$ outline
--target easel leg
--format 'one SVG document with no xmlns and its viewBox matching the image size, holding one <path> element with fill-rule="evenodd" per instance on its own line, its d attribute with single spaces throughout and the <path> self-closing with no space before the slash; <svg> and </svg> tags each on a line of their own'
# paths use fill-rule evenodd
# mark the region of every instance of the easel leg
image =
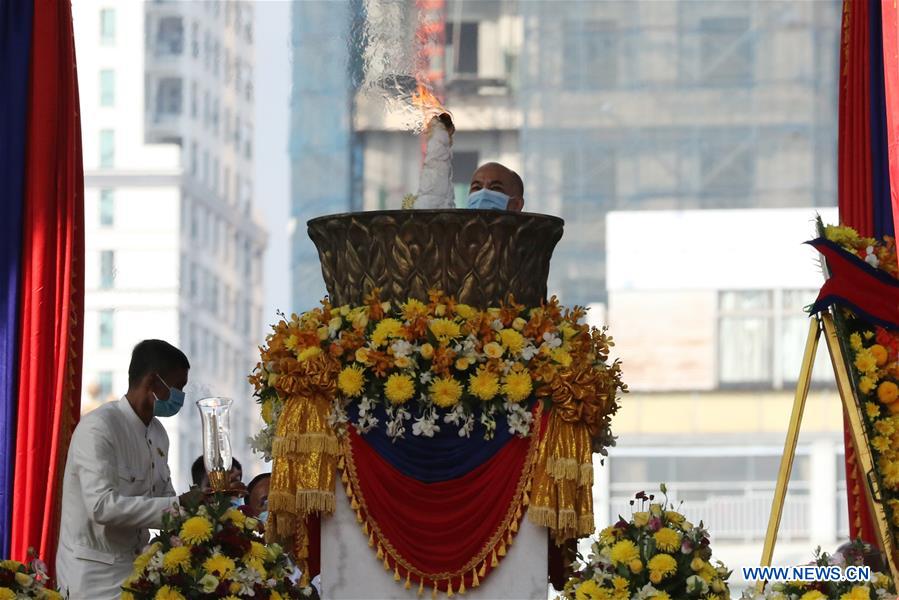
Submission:
<svg viewBox="0 0 899 600">
<path fill-rule="evenodd" d="M 791 416 L 779 469 L 761 560 L 762 567 L 771 565 L 776 540 L 781 520 L 785 498 L 794 460 L 804 410 L 810 385 L 813 365 L 821 332 L 820 318 L 814 317 L 810 322 L 803 360 L 796 388 Z M 764 589 L 765 582 L 761 581 L 756 585 L 759 592 Z"/>
</svg>

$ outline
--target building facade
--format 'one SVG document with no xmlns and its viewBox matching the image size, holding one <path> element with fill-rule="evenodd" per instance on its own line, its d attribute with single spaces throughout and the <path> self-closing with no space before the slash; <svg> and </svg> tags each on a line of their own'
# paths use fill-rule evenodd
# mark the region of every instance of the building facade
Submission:
<svg viewBox="0 0 899 600">
<path fill-rule="evenodd" d="M 247 464 L 252 459 L 246 438 L 257 430 L 257 413 L 246 378 L 256 361 L 256 347 L 262 337 L 262 258 L 267 236 L 253 210 L 253 46 L 254 22 L 251 2 L 112 2 L 101 0 L 78 0 L 73 6 L 80 93 L 85 174 L 86 244 L 86 303 L 82 407 L 85 411 L 125 393 L 131 348 L 143 338 L 162 338 L 183 349 L 192 364 L 187 400 L 178 417 L 162 419 L 171 440 L 170 464 L 176 490 L 187 489 L 192 460 L 202 453 L 198 412 L 193 401 L 211 394 L 235 399 L 231 439 L 235 456 Z"/>
</svg>

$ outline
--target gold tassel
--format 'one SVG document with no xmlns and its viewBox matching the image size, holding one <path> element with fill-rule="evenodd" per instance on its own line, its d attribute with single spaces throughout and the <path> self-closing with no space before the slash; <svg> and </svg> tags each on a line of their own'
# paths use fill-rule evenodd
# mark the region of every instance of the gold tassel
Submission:
<svg viewBox="0 0 899 600">
<path fill-rule="evenodd" d="M 500 557 L 505 557 L 506 555 L 506 545 L 504 541 L 503 541 L 500 546 L 498 552 L 495 554 Z"/>
<path fill-rule="evenodd" d="M 398 570 L 398 563 L 395 567 L 394 577 L 394 581 L 398 582 L 401 581 L 401 577 Z"/>
<path fill-rule="evenodd" d="M 420 578 L 420 585 L 417 594 L 419 595 L 417 596 L 422 596 L 424 592 L 424 577 Z"/>
<path fill-rule="evenodd" d="M 458 589 L 458 593 L 463 596 L 467 591 L 465 587 L 464 576 L 465 575 L 462 575 L 460 581 L 460 585 Z"/>
<path fill-rule="evenodd" d="M 362 522 L 363 524 L 364 520 L 362 516 L 361 511 L 357 511 L 356 514 L 357 522 L 361 524 Z"/>
<path fill-rule="evenodd" d="M 369 534 L 368 546 L 370 547 L 374 547 L 374 539 L 373 532 Z"/>
<path fill-rule="evenodd" d="M 385 554 L 383 565 L 385 570 L 388 571 L 389 571 L 389 563 L 388 558 Z"/>
<path fill-rule="evenodd" d="M 345 460 L 343 455 L 341 455 L 338 460 L 337 468 L 341 470 L 345 469 Z"/>
<path fill-rule="evenodd" d="M 349 478 L 346 471 L 344 469 L 341 474 L 341 482 L 346 485 L 350 484 L 349 483 Z"/>
<path fill-rule="evenodd" d="M 366 535 L 370 534 L 369 533 L 369 528 L 367 523 L 366 521 L 363 525 L 363 533 Z"/>
<path fill-rule="evenodd" d="M 378 560 L 380 560 L 384 559 L 384 555 L 383 550 L 380 544 L 378 544 L 377 550 L 377 554 L 376 556 Z"/>
<path fill-rule="evenodd" d="M 478 587 L 480 586 L 480 582 L 477 570 L 478 569 L 474 568 L 472 570 L 472 587 Z"/>
<path fill-rule="evenodd" d="M 509 532 L 507 532 L 506 542 L 507 546 L 511 546 L 513 542 L 513 536 L 510 530 Z"/>
<path fill-rule="evenodd" d="M 434 586 L 432 588 L 431 600 L 436 600 L 437 596 L 437 584 L 438 583 L 434 582 Z"/>
<path fill-rule="evenodd" d="M 491 567 L 496 567 L 498 566 L 498 562 L 496 549 L 495 548 L 492 552 L 491 561 Z"/>
<path fill-rule="evenodd" d="M 404 587 L 406 590 L 411 589 L 411 571 L 407 571 L 407 576 Z"/>
<path fill-rule="evenodd" d="M 516 522 L 520 520 L 522 517 L 522 513 L 521 506 L 520 506 L 516 509 L 515 520 Z"/>
<path fill-rule="evenodd" d="M 447 597 L 453 597 L 454 595 L 452 583 L 452 580 L 450 579 L 447 584 Z"/>
<path fill-rule="evenodd" d="M 486 574 L 486 565 L 487 563 L 486 558 L 485 560 L 482 564 L 479 570 L 479 576 L 483 578 Z"/>
<path fill-rule="evenodd" d="M 528 492 L 525 492 L 523 496 L 522 502 L 522 506 L 528 506 L 530 502 L 529 496 Z"/>
</svg>

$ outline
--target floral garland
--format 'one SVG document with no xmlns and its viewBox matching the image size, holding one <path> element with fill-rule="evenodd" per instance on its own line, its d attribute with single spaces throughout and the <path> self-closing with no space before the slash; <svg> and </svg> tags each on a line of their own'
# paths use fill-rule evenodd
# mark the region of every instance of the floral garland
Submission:
<svg viewBox="0 0 899 600">
<path fill-rule="evenodd" d="M 881 482 L 881 492 L 884 497 L 886 510 L 893 528 L 899 528 L 899 332 L 871 326 L 847 310 L 841 310 L 841 317 L 847 331 L 841 331 L 841 335 L 848 335 L 851 369 L 860 403 L 862 403 L 867 433 L 875 463 L 875 471 Z M 893 238 L 885 237 L 883 242 L 860 236 L 850 227 L 827 226 L 824 231 L 826 238 L 862 258 L 876 268 L 882 269 L 895 277 L 897 273 L 896 247 Z"/>
<path fill-rule="evenodd" d="M 122 600 L 185 600 L 189 598 L 227 598 L 233 600 L 251 597 L 258 600 L 307 599 L 319 598 L 314 587 L 298 585 L 295 581 L 296 567 L 288 555 L 276 544 L 266 545 L 263 540 L 263 524 L 233 506 L 228 495 L 216 494 L 200 505 L 186 508 L 175 505 L 165 513 L 160 533 L 134 562 L 134 572 L 123 584 Z"/>
<path fill-rule="evenodd" d="M 480 310 L 458 302 L 441 292 L 431 291 L 427 303 L 412 298 L 404 303 L 384 302 L 375 289 L 361 306 L 332 307 L 326 299 L 320 308 L 276 322 L 261 351 L 261 359 L 250 378 L 265 426 L 251 441 L 254 449 L 270 460 L 278 420 L 298 378 L 309 379 L 310 364 L 324 361 L 335 369 L 337 394 L 333 397 L 329 423 L 339 432 L 350 422 L 362 433 L 381 426 L 394 441 L 408 435 L 431 437 L 444 426 L 454 426 L 461 437 L 476 433 L 490 439 L 496 430 L 498 414 L 504 415 L 510 432 L 524 438 L 531 433 L 533 401 L 543 400 L 569 421 L 586 423 L 596 452 L 614 444 L 609 422 L 618 407 L 617 391 L 626 391 L 618 361 L 608 364 L 612 337 L 583 323 L 584 308 L 563 309 L 555 298 L 539 307 L 528 309 L 511 299 L 501 306 Z M 386 418 L 375 415 L 380 405 Z"/>
<path fill-rule="evenodd" d="M 696 527 L 668 502 L 666 488 L 664 484 L 660 486 L 664 502 L 654 502 L 655 496 L 641 492 L 636 494 L 632 506 L 638 501 L 640 510 L 633 513 L 629 521 L 619 516 L 618 522 L 602 530 L 592 546 L 592 553 L 585 558 L 579 555 L 580 570 L 565 584 L 561 597 L 567 600 L 678 600 L 686 598 L 720 600 L 730 597 L 727 581 L 731 573 L 720 561 L 714 567 L 710 562 L 712 552 L 709 543 L 709 535 L 701 523 Z"/>
<path fill-rule="evenodd" d="M 776 582 L 769 585 L 764 592 L 757 591 L 754 587 L 744 591 L 741 600 L 883 600 L 896 598 L 894 585 L 887 575 L 873 571 L 869 583 L 862 583 L 846 581 L 796 582 Z M 855 543 L 853 552 L 844 555 L 839 553 L 832 555 L 821 552 L 820 547 L 816 550 L 813 565 L 821 567 L 836 566 L 842 568 L 851 565 L 864 567 L 864 557 L 860 543 Z"/>
<path fill-rule="evenodd" d="M 35 557 L 31 548 L 29 554 L 31 558 L 25 563 L 13 560 L 0 560 L 0 600 L 16 600 L 22 598 L 35 598 L 41 600 L 62 600 L 62 595 L 52 587 L 52 583 L 47 573 L 47 567 L 43 562 Z"/>
</svg>

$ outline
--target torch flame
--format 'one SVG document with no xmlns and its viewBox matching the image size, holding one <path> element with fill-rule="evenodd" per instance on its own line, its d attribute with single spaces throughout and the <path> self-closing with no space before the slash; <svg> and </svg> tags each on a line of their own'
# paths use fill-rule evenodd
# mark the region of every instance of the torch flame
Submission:
<svg viewBox="0 0 899 600">
<path fill-rule="evenodd" d="M 444 108 L 438 99 L 423 83 L 419 82 L 416 90 L 412 96 L 412 102 L 413 106 L 420 108 L 425 112 L 436 112 L 434 113 L 446 112 Z"/>
</svg>

